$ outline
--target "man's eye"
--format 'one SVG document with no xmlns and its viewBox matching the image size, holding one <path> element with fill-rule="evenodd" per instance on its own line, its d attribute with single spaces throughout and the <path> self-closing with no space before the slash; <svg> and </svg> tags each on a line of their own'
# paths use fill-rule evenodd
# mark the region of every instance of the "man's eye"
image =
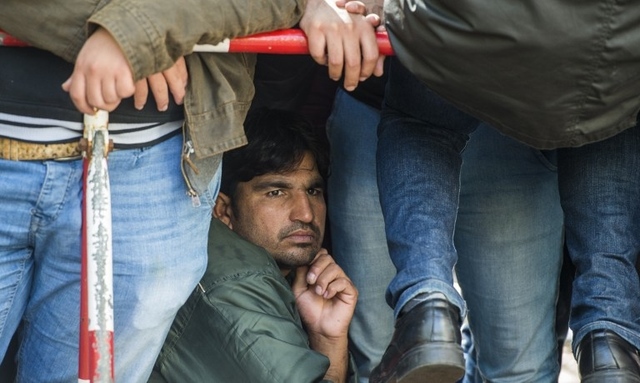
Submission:
<svg viewBox="0 0 640 383">
<path fill-rule="evenodd" d="M 282 191 L 280 190 L 272 190 L 267 193 L 267 195 L 273 197 L 278 196 L 282 194 Z"/>
<path fill-rule="evenodd" d="M 309 195 L 315 196 L 322 195 L 323 192 L 322 189 L 309 189 L 308 192 Z"/>
</svg>

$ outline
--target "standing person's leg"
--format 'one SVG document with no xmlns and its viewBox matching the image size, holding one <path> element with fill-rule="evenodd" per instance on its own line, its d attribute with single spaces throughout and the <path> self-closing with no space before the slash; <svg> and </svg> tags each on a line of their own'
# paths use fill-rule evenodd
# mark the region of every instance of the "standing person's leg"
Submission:
<svg viewBox="0 0 640 383">
<path fill-rule="evenodd" d="M 640 382 L 640 368 L 637 350 L 640 346 L 640 281 L 635 267 L 640 249 L 640 127 L 636 126 L 606 140 L 577 148 L 560 149 L 558 160 L 560 189 L 565 216 L 567 249 L 577 271 L 573 284 L 572 307 L 570 325 L 574 333 L 573 349 L 579 363 L 579 368 L 583 381 L 594 382 Z"/>
<path fill-rule="evenodd" d="M 33 281 L 34 265 L 34 256 L 32 227 L 38 223 L 39 218 L 37 209 L 47 170 L 43 163 L 32 161 L 15 161 L 0 159 L 0 173 L 2 177 L 0 184 L 0 239 L 0 359 L 7 363 L 13 363 L 3 359 L 12 355 L 6 351 L 19 325 L 29 300 L 29 295 Z M 62 184 L 48 185 L 51 189 L 50 193 L 56 193 L 59 188 L 66 189 L 66 183 L 61 179 Z"/>
<path fill-rule="evenodd" d="M 459 181 L 461 154 L 470 133 L 479 122 L 454 108 L 431 91 L 392 58 L 379 131 L 377 159 L 378 184 L 388 243 L 391 258 L 398 271 L 388 288 L 387 301 L 394 309 L 397 320 L 393 338 L 380 364 L 372 374 L 371 382 L 383 382 L 395 379 L 432 378 L 444 382 L 457 380 L 464 372 L 464 363 L 460 346 L 460 320 L 466 313 L 465 303 L 453 287 L 453 268 L 457 260 L 453 237 L 458 204 Z"/>
<path fill-rule="evenodd" d="M 477 331 L 484 331 L 483 350 L 507 346 L 510 353 L 483 352 L 480 368 L 488 379 L 511 376 L 513 381 L 554 381 L 559 366 L 546 358 L 555 350 L 549 326 L 553 326 L 553 309 L 556 290 L 550 287 L 556 283 L 562 236 L 562 214 L 560 209 L 554 158 L 552 153 L 543 153 L 520 144 L 484 126 L 472 134 L 463 156 L 461 197 L 456 239 L 460 241 L 459 230 L 466 241 L 458 245 L 461 249 L 460 267 L 474 274 L 462 284 L 477 292 L 473 300 Z M 376 185 L 371 185 L 371 179 L 375 177 L 375 145 L 378 138 L 372 132 L 379 119 L 379 111 L 355 99 L 342 90 L 337 93 L 333 114 L 328 122 L 328 134 L 332 144 L 332 170 L 329 182 L 329 202 L 334 234 L 334 255 L 345 267 L 359 288 L 360 294 L 356 317 L 351 326 L 351 346 L 363 380 L 368 381 L 369 372 L 379 360 L 391 334 L 392 314 L 384 302 L 382 291 L 394 273 L 386 247 L 381 215 Z M 529 310 L 512 311 L 518 302 L 510 298 L 515 291 L 526 301 L 536 300 Z M 535 278 L 534 289 L 511 283 L 515 277 L 525 285 Z M 496 267 L 512 278 L 494 278 Z M 491 273 L 476 274 L 474 267 L 487 267 Z M 518 328 L 496 334 L 492 332 L 502 326 Z M 484 290 L 490 296 L 487 302 L 476 297 Z M 502 240 L 506 229 L 516 240 Z M 520 268 L 524 265 L 530 272 L 523 277 Z M 515 218 L 525 226 L 512 226 Z M 486 332 L 482 318 L 488 319 Z M 474 370 L 468 362 L 467 374 Z M 468 376 L 466 382 L 475 381 Z"/>
<path fill-rule="evenodd" d="M 558 282 L 562 261 L 563 233 L 563 214 L 560 206 L 555 159 L 555 152 L 541 152 L 513 140 L 482 124 L 472 135 L 463 155 L 460 204 L 454 241 L 459 255 L 457 274 L 468 309 L 468 318 L 473 336 L 477 373 L 488 382 L 556 382 L 559 371 L 556 349 L 555 322 L 555 306 Z M 467 374 L 474 372 L 467 368 Z"/>
<path fill-rule="evenodd" d="M 355 313 L 350 326 L 350 350 L 358 366 L 360 382 L 368 383 L 371 370 L 379 363 L 383 353 L 391 338 L 394 322 L 393 311 L 386 302 L 384 293 L 395 273 L 395 269 L 389 257 L 378 193 L 375 161 L 377 142 L 377 129 L 380 111 L 352 97 L 345 90 L 338 90 L 331 115 L 327 122 L 327 133 L 330 141 L 331 157 L 331 169 L 328 181 L 328 210 L 331 229 L 333 256 L 358 288 L 359 294 Z"/>
<path fill-rule="evenodd" d="M 149 148 L 115 151 L 108 156 L 112 198 L 114 273 L 115 359 L 116 380 L 126 382 L 146 381 L 175 313 L 196 285 L 206 266 L 206 244 L 214 190 L 207 196 L 201 196 L 202 206 L 194 209 L 191 199 L 185 195 L 185 186 L 179 164 L 183 136 L 179 135 Z M 34 226 L 35 272 L 31 298 L 25 314 L 24 338 L 18 357 L 18 380 L 26 382 L 68 381 L 77 380 L 78 340 L 79 319 L 80 237 L 81 161 L 77 161 L 70 176 L 61 177 L 69 172 L 53 162 L 47 163 L 47 181 L 65 182 L 67 194 L 48 204 L 49 210 L 34 213 L 38 220 Z M 41 202 L 49 196 L 43 192 Z"/>
</svg>

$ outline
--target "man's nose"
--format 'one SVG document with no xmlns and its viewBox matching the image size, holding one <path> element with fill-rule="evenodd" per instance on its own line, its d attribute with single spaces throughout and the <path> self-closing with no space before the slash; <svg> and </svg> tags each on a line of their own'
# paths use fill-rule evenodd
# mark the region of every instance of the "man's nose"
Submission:
<svg viewBox="0 0 640 383">
<path fill-rule="evenodd" d="M 300 193 L 295 196 L 293 201 L 293 205 L 291 211 L 291 221 L 312 222 L 315 214 L 313 210 L 312 204 L 307 193 Z"/>
</svg>

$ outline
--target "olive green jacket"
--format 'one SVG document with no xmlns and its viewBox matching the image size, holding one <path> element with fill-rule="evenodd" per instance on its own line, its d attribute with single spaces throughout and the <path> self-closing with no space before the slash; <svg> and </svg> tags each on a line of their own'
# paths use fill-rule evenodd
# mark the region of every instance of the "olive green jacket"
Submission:
<svg viewBox="0 0 640 383">
<path fill-rule="evenodd" d="M 606 0 L 495 0 L 489 1 L 467 0 L 390 0 L 385 5 L 386 20 L 393 48 L 402 63 L 438 93 L 463 110 L 491 124 L 506 134 L 538 148 L 577 146 L 609 137 L 635 124 L 640 105 L 640 8 L 637 3 Z"/>
<path fill-rule="evenodd" d="M 204 276 L 190 297 L 177 314 L 155 366 L 150 382 L 173 382 L 177 383 L 190 382 L 305 383 L 321 381 L 329 366 L 329 358 L 309 348 L 308 337 L 303 328 L 290 285 L 282 275 L 275 261 L 265 250 L 250 243 L 238 236 L 217 219 L 213 219 L 209 235 L 209 264 Z M 356 382 L 356 376 L 352 372 L 350 380 Z"/>
<path fill-rule="evenodd" d="M 299 21 L 307 0 L 253 0 L 249 1 L 193 0 L 70 0 L 58 1 L 24 0 L 0 0 L 0 29 L 36 47 L 50 51 L 70 62 L 74 61 L 89 33 L 98 26 L 102 26 L 113 35 L 128 59 L 136 80 L 143 78 L 171 67 L 177 58 L 185 55 L 190 78 L 185 99 L 185 153 L 191 166 L 183 166 L 190 195 L 198 195 L 205 191 L 219 164 L 222 152 L 247 144 L 242 125 L 254 94 L 253 79 L 255 54 L 191 54 L 194 44 L 217 44 L 225 39 L 294 26 Z"/>
</svg>

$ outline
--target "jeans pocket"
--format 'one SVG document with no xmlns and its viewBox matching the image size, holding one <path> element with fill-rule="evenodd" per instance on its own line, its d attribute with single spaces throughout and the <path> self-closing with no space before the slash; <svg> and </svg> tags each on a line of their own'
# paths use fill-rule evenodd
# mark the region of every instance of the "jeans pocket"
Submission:
<svg viewBox="0 0 640 383">
<path fill-rule="evenodd" d="M 540 150 L 532 148 L 534 155 L 540 162 L 544 166 L 553 172 L 557 172 L 557 150 Z"/>
</svg>

